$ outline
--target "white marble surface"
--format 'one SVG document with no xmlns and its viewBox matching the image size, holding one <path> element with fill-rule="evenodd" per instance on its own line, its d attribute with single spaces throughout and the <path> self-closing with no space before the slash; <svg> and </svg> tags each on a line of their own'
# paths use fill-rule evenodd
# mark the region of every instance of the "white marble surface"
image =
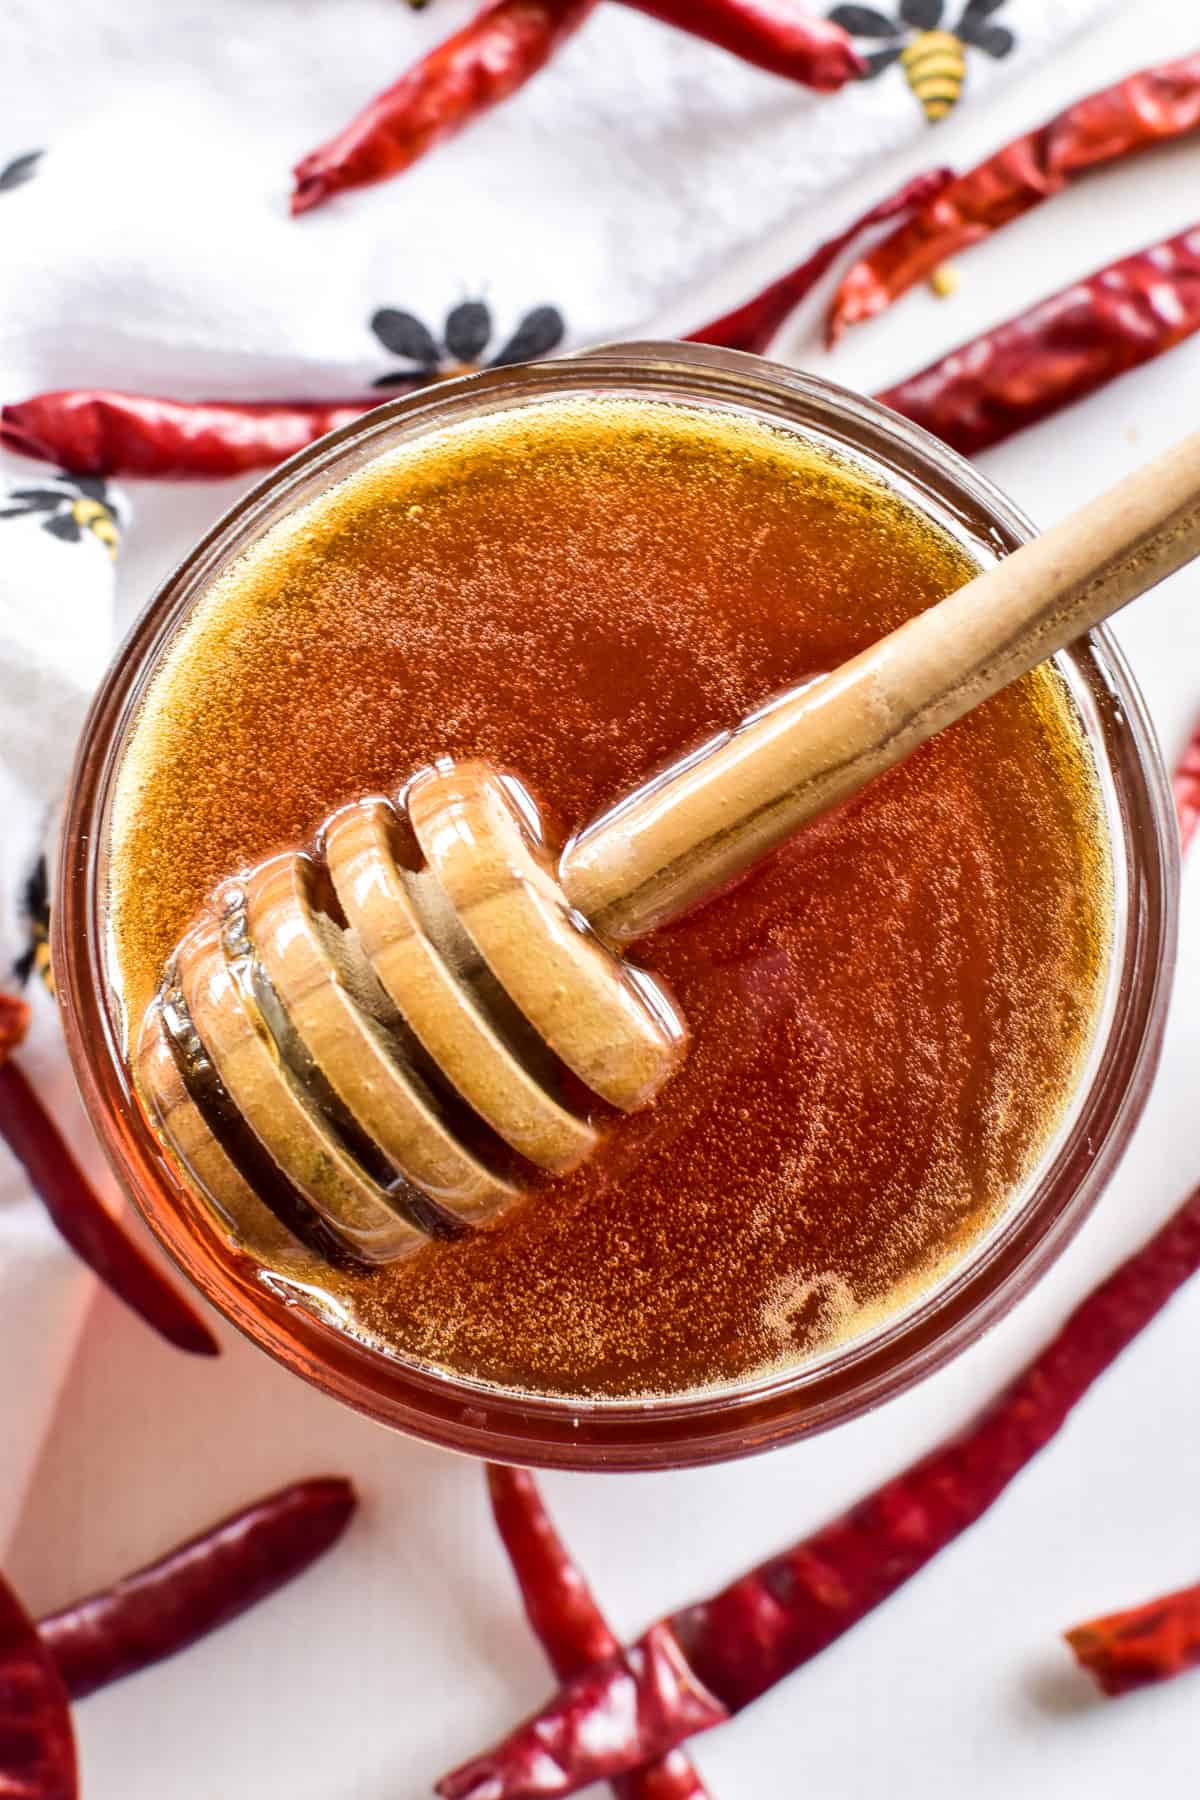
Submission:
<svg viewBox="0 0 1200 1800">
<path fill-rule="evenodd" d="M 318 1470 L 346 1470 L 360 1482 L 365 1505 L 344 1547 L 301 1584 L 187 1656 L 86 1703 L 78 1714 L 86 1800 L 190 1800 L 285 1792 L 294 1800 L 417 1800 L 440 1769 L 488 1741 L 544 1693 L 545 1670 L 515 1611 L 507 1570 L 486 1526 L 480 1473 L 470 1463 L 396 1439 L 312 1394 L 222 1328 L 225 1357 L 214 1367 L 172 1355 L 104 1295 L 96 1300 L 7 1563 L 31 1605 L 45 1608 L 109 1577 L 274 1482 Z M 1110 1796 L 1147 1791 L 1157 1800 L 1191 1800 L 1196 1793 L 1200 1687 L 1180 1683 L 1112 1706 L 1093 1702 L 1056 1637 L 1070 1622 L 1200 1577 L 1200 1428 L 1192 1376 L 1200 1327 L 1200 1283 L 1179 1297 L 987 1519 L 882 1610 L 738 1721 L 696 1744 L 696 1759 L 722 1800 L 833 1796 L 840 1800 Z M 816 1524 L 942 1435 L 997 1387 L 1110 1264 L 1146 1235 L 1200 1177 L 1200 1116 L 1194 1095 L 1200 1033 L 1200 865 L 1186 875 L 1177 995 L 1158 1084 L 1124 1165 L 1088 1229 L 1031 1297 L 985 1340 L 916 1392 L 825 1438 L 754 1462 L 672 1477 L 548 1477 L 548 1495 L 619 1629 L 630 1631 Z M 781 353 L 860 386 L 879 386 L 1029 300 L 1123 252 L 1195 221 L 1195 144 L 1091 182 L 962 260 L 963 288 L 945 304 L 919 292 L 828 359 L 799 321 L 781 338 Z M 986 458 L 987 470 L 1043 523 L 1195 425 L 1200 339 Z M 1195 7 L 1175 0 L 1142 0 L 1049 71 L 893 163 L 887 182 L 937 156 L 964 164 L 1063 99 L 1142 63 L 1195 47 Z M 1120 622 L 1119 630 L 1170 757 L 1200 709 L 1200 619 L 1195 576 L 1183 575 Z M 173 501 L 171 527 L 128 574 L 141 585 L 225 497 L 210 490 Z M 760 263 L 656 325 L 683 330 L 789 260 L 779 244 Z M 830 225 L 856 210 L 853 192 L 829 208 Z M 801 251 L 822 229 L 811 219 L 795 237 Z"/>
</svg>

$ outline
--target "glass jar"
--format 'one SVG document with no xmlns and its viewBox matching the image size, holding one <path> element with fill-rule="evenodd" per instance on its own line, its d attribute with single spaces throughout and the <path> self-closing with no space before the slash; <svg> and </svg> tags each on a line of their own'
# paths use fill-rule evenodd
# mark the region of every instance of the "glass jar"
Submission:
<svg viewBox="0 0 1200 1800">
<path fill-rule="evenodd" d="M 1058 1255 L 1101 1195 L 1140 1114 L 1158 1057 L 1174 955 L 1179 852 L 1170 793 L 1141 696 L 1111 638 L 1100 630 L 1059 657 L 1097 765 L 1112 849 L 1114 917 L 1110 968 L 1095 1040 L 1069 1111 L 1033 1173 L 991 1229 L 918 1300 L 858 1338 L 783 1373 L 663 1399 L 586 1401 L 508 1390 L 416 1364 L 359 1340 L 273 1291 L 217 1234 L 206 1212 L 168 1163 L 134 1095 L 107 958 L 105 918 L 109 811 L 123 747 L 142 695 L 179 627 L 216 576 L 280 519 L 385 450 L 451 424 L 558 399 L 615 395 L 733 411 L 800 433 L 890 485 L 959 539 L 985 565 L 1033 534 L 1024 517 L 971 466 L 923 432 L 871 401 L 803 373 L 736 353 L 671 343 L 614 346 L 574 359 L 486 371 L 387 403 L 290 460 L 234 506 L 172 574 L 139 619 L 96 697 L 82 738 L 63 830 L 52 950 L 68 1046 L 81 1094 L 119 1179 L 178 1266 L 235 1325 L 287 1367 L 332 1396 L 393 1427 L 463 1452 L 536 1465 L 581 1468 L 678 1468 L 745 1455 L 831 1426 L 887 1399 L 946 1362 L 1012 1306 Z"/>
</svg>

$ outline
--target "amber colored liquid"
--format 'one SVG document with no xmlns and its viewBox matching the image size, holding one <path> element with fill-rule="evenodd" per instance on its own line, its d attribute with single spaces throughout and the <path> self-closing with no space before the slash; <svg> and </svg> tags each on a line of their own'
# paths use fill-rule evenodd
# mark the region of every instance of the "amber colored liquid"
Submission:
<svg viewBox="0 0 1200 1800">
<path fill-rule="evenodd" d="M 362 1333 L 400 1353 L 496 1383 L 577 1395 L 661 1394 L 744 1377 L 818 1353 L 906 1303 L 978 1239 L 1032 1169 L 1063 1118 L 1093 1034 L 1109 950 L 1110 864 L 1093 765 L 1065 685 L 1044 669 L 996 697 L 760 867 L 735 890 L 640 946 L 638 959 L 670 982 L 694 1033 L 687 1066 L 648 1113 L 610 1123 L 599 1154 L 570 1177 L 532 1180 L 528 1198 L 494 1226 L 377 1272 L 327 1277 Z M 131 1020 L 139 1017 L 174 942 L 214 883 L 284 841 L 304 840 L 331 806 L 363 792 L 392 790 L 433 754 L 484 755 L 521 774 L 561 828 L 580 824 L 635 780 L 787 686 L 834 666 L 975 572 L 967 551 L 905 503 L 789 435 L 691 410 L 619 400 L 554 405 L 447 432 L 441 444 L 392 454 L 276 529 L 208 592 L 159 676 L 126 751 L 111 850 L 114 953 Z"/>
</svg>

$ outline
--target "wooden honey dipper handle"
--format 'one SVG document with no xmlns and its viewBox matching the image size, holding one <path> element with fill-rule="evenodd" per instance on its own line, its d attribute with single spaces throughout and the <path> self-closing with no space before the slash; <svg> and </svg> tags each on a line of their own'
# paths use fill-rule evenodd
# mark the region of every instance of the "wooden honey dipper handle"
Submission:
<svg viewBox="0 0 1200 1800">
<path fill-rule="evenodd" d="M 1193 435 L 836 670 L 768 705 L 730 732 L 614 804 L 570 841 L 560 862 L 560 880 L 571 904 L 616 943 L 631 942 L 701 901 L 821 813 L 840 803 L 933 735 L 1200 554 L 1200 433 Z"/>
</svg>

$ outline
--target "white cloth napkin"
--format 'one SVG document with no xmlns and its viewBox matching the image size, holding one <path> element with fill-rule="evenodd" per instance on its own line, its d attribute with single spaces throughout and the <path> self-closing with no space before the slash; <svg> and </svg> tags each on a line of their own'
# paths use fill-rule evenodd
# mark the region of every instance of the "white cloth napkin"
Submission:
<svg viewBox="0 0 1200 1800">
<path fill-rule="evenodd" d="M 114 611 L 114 563 L 108 542 L 120 526 L 124 506 L 107 484 L 81 483 L 33 468 L 28 475 L 0 483 L 0 985 L 10 989 L 21 981 L 31 1001 L 34 1021 L 20 1060 L 107 1194 L 113 1187 L 73 1097 L 52 1001 L 45 985 L 45 851 L 89 696 L 112 650 Z M 0 1438 L 7 1450 L 0 1486 L 0 1546 L 12 1524 L 25 1478 L 67 1362 L 88 1289 L 83 1270 L 62 1244 L 12 1156 L 0 1150 Z"/>
<path fill-rule="evenodd" d="M 181 397 L 353 396 L 407 364 L 371 326 L 381 309 L 410 313 L 428 332 L 426 355 L 454 359 L 445 320 L 462 300 L 483 301 L 491 317 L 485 362 L 534 309 L 556 308 L 565 345 L 627 336 L 800 219 L 854 175 L 877 168 L 880 194 L 890 186 L 886 152 L 925 134 L 932 165 L 943 156 L 899 61 L 831 99 L 811 95 L 614 4 L 604 4 L 527 90 L 396 181 L 342 197 L 300 221 L 288 217 L 289 166 L 472 12 L 473 0 L 437 0 L 417 14 L 396 0 L 74 0 L 69 16 L 36 0 L 7 0 L 0 65 L 0 401 L 72 385 L 140 390 Z M 0 456 L 0 981 L 29 957 L 28 893 L 85 703 L 113 643 L 113 564 L 96 522 L 122 518 L 120 498 Z M 84 1285 L 6 1152 L 0 1149 L 0 1415 L 6 1451 L 0 1483 L 0 1550 L 13 1519 L 70 1345 Z M 1115 6 L 1112 0 L 974 0 L 988 43 L 966 50 L 962 108 L 972 109 Z M 161 563 L 176 557 L 225 497 L 179 502 L 170 489 L 142 487 L 137 524 Z M 968 0 L 880 0 L 859 43 L 868 54 L 899 49 L 930 23 L 954 28 Z M 86 1151 L 87 1123 L 73 1110 L 48 998 L 41 994 L 27 1063 L 76 1144 Z M 122 612 L 142 603 L 146 591 L 126 593 Z"/>
<path fill-rule="evenodd" d="M 496 318 L 492 352 L 532 307 L 556 306 L 573 343 L 629 335 L 675 295 L 875 161 L 886 187 L 886 151 L 922 131 L 939 151 L 899 64 L 831 99 L 809 94 L 617 5 L 603 4 L 527 89 L 394 181 L 346 195 L 298 221 L 288 218 L 289 167 L 427 47 L 472 14 L 472 0 L 437 0 L 414 16 L 397 0 L 339 0 L 325 7 L 285 0 L 78 1 L 72 10 L 70 63 L 87 69 L 88 104 L 57 116 L 39 176 L 4 201 L 5 287 L 0 328 L 0 363 L 7 389 L 108 384 L 194 397 L 356 393 L 397 364 L 369 330 L 378 308 L 410 311 L 439 338 L 448 312 L 462 298 L 483 298 Z M 1003 57 L 968 49 L 962 107 L 970 107 L 1107 9 L 1111 0 L 1005 0 L 990 16 Z M 25 30 L 6 24 L 6 81 L 46 80 L 46 9 L 27 0 Z M 937 0 L 880 0 L 879 15 L 934 16 Z M 896 16 L 896 45 L 917 35 Z M 866 52 L 888 48 L 888 39 L 860 38 Z M 951 21 L 968 0 L 946 0 Z"/>
</svg>

